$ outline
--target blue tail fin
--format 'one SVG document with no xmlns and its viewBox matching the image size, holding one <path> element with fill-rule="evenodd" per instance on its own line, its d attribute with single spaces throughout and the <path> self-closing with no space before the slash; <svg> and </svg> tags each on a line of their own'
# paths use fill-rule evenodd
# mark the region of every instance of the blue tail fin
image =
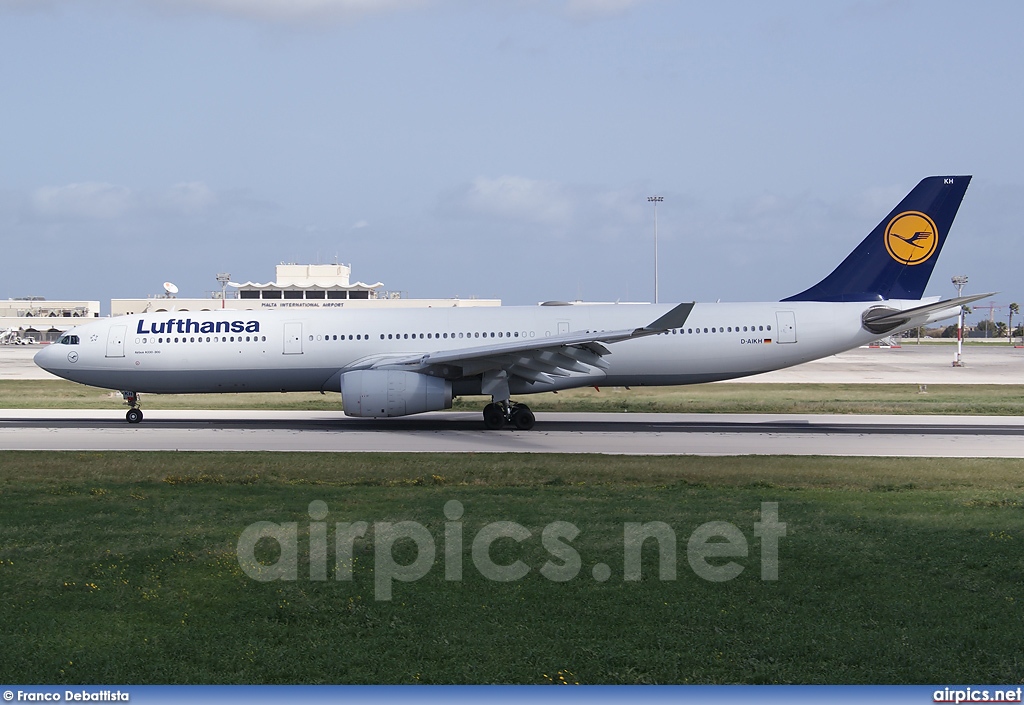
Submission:
<svg viewBox="0 0 1024 705">
<path fill-rule="evenodd" d="M 972 176 L 925 177 L 902 201 L 833 272 L 816 285 L 783 301 L 864 301 L 884 299 L 921 299 L 944 242 Z"/>
</svg>

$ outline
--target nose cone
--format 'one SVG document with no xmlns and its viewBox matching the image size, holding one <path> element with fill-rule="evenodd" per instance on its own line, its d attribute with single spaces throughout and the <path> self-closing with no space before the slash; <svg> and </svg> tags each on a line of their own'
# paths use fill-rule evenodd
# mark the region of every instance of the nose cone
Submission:
<svg viewBox="0 0 1024 705">
<path fill-rule="evenodd" d="M 68 373 L 78 361 L 79 353 L 75 346 L 70 346 L 58 344 L 51 344 L 38 351 L 33 358 L 34 363 L 42 369 L 56 376 L 69 379 Z"/>
<path fill-rule="evenodd" d="M 45 346 L 34 355 L 33 360 L 36 365 L 45 371 L 53 373 L 54 355 L 57 348 L 62 347 L 53 344 Z"/>
</svg>

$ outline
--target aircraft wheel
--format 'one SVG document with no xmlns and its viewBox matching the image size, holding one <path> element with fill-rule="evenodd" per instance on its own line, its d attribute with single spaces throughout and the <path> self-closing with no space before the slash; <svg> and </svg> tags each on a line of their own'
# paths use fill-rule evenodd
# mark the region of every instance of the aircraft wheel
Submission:
<svg viewBox="0 0 1024 705">
<path fill-rule="evenodd" d="M 131 424 L 137 424 L 143 420 L 143 414 L 141 410 L 137 408 L 132 408 L 127 411 L 126 416 L 126 420 Z"/>
<path fill-rule="evenodd" d="M 502 428 L 505 420 L 503 411 L 500 405 L 495 403 L 490 403 L 484 407 L 483 414 L 485 427 L 490 430 L 496 430 Z"/>
<path fill-rule="evenodd" d="M 512 422 L 518 430 L 526 431 L 532 429 L 535 423 L 535 416 L 528 406 L 524 405 L 518 405 L 512 413 Z"/>
</svg>

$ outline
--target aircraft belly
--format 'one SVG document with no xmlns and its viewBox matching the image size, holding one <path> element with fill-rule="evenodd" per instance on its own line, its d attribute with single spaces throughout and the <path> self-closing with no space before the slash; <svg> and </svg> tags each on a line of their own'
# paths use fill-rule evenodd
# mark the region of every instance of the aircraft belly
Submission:
<svg viewBox="0 0 1024 705">
<path fill-rule="evenodd" d="M 76 370 L 74 377 L 67 377 L 86 385 L 110 389 L 129 390 L 141 393 L 198 393 L 308 391 L 320 391 L 326 381 L 336 372 L 336 368 L 322 369 L 276 369 L 153 370 L 128 371 L 113 373 L 108 370 Z"/>
</svg>

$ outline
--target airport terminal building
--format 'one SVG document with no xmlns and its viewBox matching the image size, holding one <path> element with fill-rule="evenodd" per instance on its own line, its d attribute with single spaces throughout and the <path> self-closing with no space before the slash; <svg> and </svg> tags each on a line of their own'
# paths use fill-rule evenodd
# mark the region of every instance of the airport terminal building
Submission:
<svg viewBox="0 0 1024 705">
<path fill-rule="evenodd" d="M 11 344 L 51 342 L 57 339 L 63 332 L 84 322 L 80 319 L 100 317 L 100 301 L 52 301 L 40 296 L 28 296 L 0 301 L 0 344 Z"/>
<path fill-rule="evenodd" d="M 405 308 L 501 306 L 501 299 L 456 298 L 436 299 L 407 298 L 399 291 L 385 291 L 383 283 L 351 282 L 351 266 L 342 264 L 289 264 L 277 264 L 274 281 L 263 283 L 248 281 L 242 283 L 232 282 L 228 274 L 217 274 L 221 289 L 201 298 L 179 297 L 173 284 L 165 283 L 165 293 L 144 298 L 111 299 L 110 314 L 116 316 L 137 313 L 170 311 L 253 310 L 308 308 Z M 100 317 L 100 301 L 50 301 L 38 295 L 0 301 L 0 345 L 54 342 L 64 332 L 82 323 L 80 319 Z"/>
<path fill-rule="evenodd" d="M 351 266 L 342 264 L 278 264 L 273 281 L 264 283 L 249 281 L 242 283 L 232 282 L 227 274 L 218 275 L 217 279 L 222 285 L 221 291 L 215 291 L 205 298 L 182 298 L 172 293 L 141 299 L 111 299 L 111 316 L 137 313 L 171 311 L 200 311 L 221 309 L 253 310 L 308 308 L 411 308 L 475 306 L 501 306 L 501 299 L 424 299 L 406 298 L 399 292 L 385 291 L 382 283 L 351 282 Z"/>
</svg>

